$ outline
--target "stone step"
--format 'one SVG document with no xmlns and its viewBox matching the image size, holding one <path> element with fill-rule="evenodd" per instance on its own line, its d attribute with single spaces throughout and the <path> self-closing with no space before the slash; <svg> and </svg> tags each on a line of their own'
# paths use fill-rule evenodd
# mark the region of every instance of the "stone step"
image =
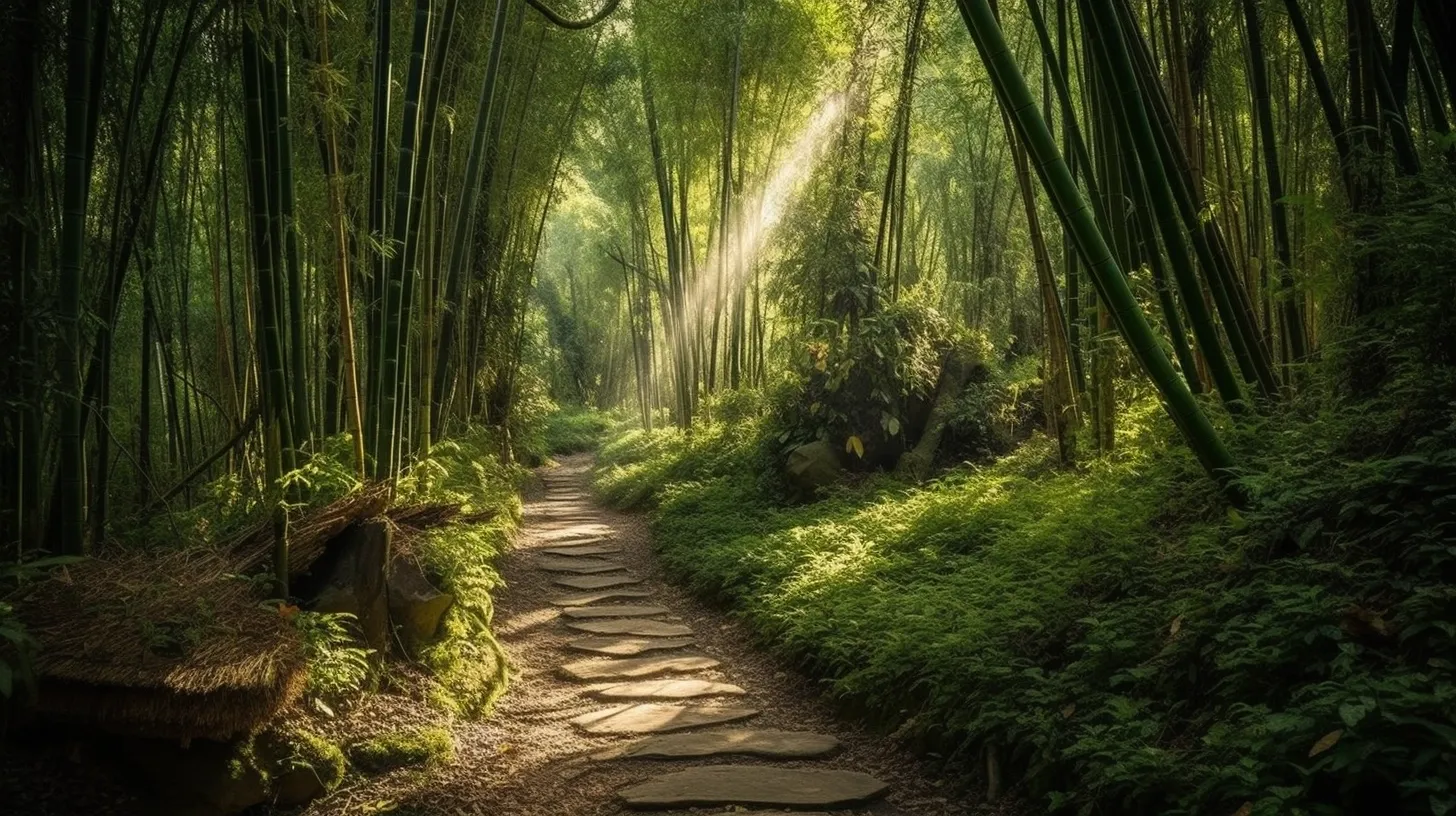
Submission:
<svg viewBox="0 0 1456 816">
<path fill-rule="evenodd" d="M 542 571 L 581 574 L 593 574 L 610 572 L 627 569 L 624 564 L 603 559 L 586 559 L 556 558 L 547 556 L 536 559 L 535 566 Z"/>
<path fill-rule="evenodd" d="M 591 734 L 639 734 L 664 733 L 697 727 L 738 721 L 754 717 L 760 712 L 754 708 L 716 707 L 691 705 L 681 706 L 651 703 L 620 704 L 607 709 L 579 716 L 570 721 L 578 728 Z"/>
<path fill-rule="evenodd" d="M 561 586 L 584 590 L 594 590 L 642 583 L 642 578 L 628 574 L 626 575 L 569 577 L 556 579 L 554 583 Z"/>
<path fill-rule="evenodd" d="M 647 652 L 680 648 L 695 644 L 695 640 L 691 637 L 675 638 L 654 638 L 597 636 L 578 639 L 567 643 L 567 647 L 574 650 L 614 656 L 633 656 Z"/>
<path fill-rule="evenodd" d="M 845 807 L 871 801 L 884 795 L 888 788 L 886 783 L 865 774 L 851 771 L 753 766 L 724 765 L 695 767 L 657 777 L 619 791 L 618 797 L 628 808 L 657 810 L 681 807 L 726 805 L 801 808 L 830 808 Z"/>
<path fill-rule="evenodd" d="M 688 625 L 672 623 L 649 619 L 626 618 L 622 619 L 579 621 L 566 622 L 569 629 L 603 635 L 629 635 L 643 637 L 677 637 L 692 636 L 693 630 Z"/>
<path fill-rule="evenodd" d="M 656 699 L 673 700 L 717 696 L 743 696 L 747 691 L 737 685 L 697 679 L 663 679 L 640 681 L 621 684 L 597 690 L 592 695 L 604 699 Z"/>
<path fill-rule="evenodd" d="M 687 672 L 714 668 L 720 665 L 720 661 L 704 655 L 656 655 L 642 658 L 607 660 L 596 659 L 576 661 L 559 666 L 559 673 L 570 679 L 585 681 L 596 681 L 648 677 L 659 674 Z"/>
<path fill-rule="evenodd" d="M 592 759 L 659 759 L 692 758 L 732 755 L 743 755 L 774 759 L 803 759 L 823 757 L 836 752 L 842 747 L 840 741 L 833 736 L 815 733 L 757 729 L 728 729 L 694 733 L 682 733 L 649 737 L 593 754 Z"/>
<path fill-rule="evenodd" d="M 542 539 L 554 542 L 564 543 L 570 541 L 574 543 L 597 543 L 609 540 L 614 531 L 608 526 L 597 524 L 590 525 L 575 525 L 546 530 L 539 530 L 535 534 Z"/>
<path fill-rule="evenodd" d="M 600 591 L 590 592 L 576 595 L 558 597 L 551 600 L 552 605 L 566 607 L 584 607 L 604 600 L 634 598 L 647 598 L 653 594 L 651 590 L 637 589 L 608 589 Z"/>
<path fill-rule="evenodd" d="M 575 535 L 559 536 L 547 536 L 549 547 L 566 549 L 575 548 L 584 548 L 596 545 L 605 545 L 613 540 L 610 535 L 593 534 L 582 536 Z"/>
<path fill-rule="evenodd" d="M 587 619 L 620 617 L 643 618 L 666 614 L 670 611 L 665 607 L 645 605 L 612 605 L 608 606 L 570 608 L 563 611 L 562 615 L 567 618 L 574 619 Z"/>
<path fill-rule="evenodd" d="M 608 544 L 582 544 L 584 545 L 555 546 L 539 550 L 543 554 L 572 558 L 583 558 L 595 556 L 615 554 L 622 552 L 622 547 Z"/>
</svg>

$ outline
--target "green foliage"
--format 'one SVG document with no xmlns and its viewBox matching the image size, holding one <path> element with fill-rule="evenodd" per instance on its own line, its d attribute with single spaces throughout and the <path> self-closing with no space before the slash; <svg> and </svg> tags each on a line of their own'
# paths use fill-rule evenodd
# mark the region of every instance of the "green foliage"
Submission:
<svg viewBox="0 0 1456 816">
<path fill-rule="evenodd" d="M 348 758 L 356 766 L 370 773 L 379 773 L 402 767 L 419 766 L 433 766 L 454 762 L 454 748 L 453 737 L 448 729 L 436 727 L 424 727 L 414 730 L 387 734 L 355 743 L 348 748 Z"/>
<path fill-rule="evenodd" d="M 346 773 L 345 755 L 339 747 L 321 735 L 296 722 L 287 722 L 239 742 L 228 765 L 231 778 L 240 779 L 251 774 L 265 785 L 273 785 L 284 775 L 301 771 L 314 775 L 322 784 L 325 790 L 331 791 L 339 785 Z"/>
<path fill-rule="evenodd" d="M 491 593 L 501 582 L 491 563 L 505 549 L 521 515 L 516 487 L 524 473 L 520 468 L 499 463 L 499 435 L 490 429 L 476 428 L 433 447 L 430 458 L 420 461 L 400 483 L 400 502 L 448 501 L 463 504 L 465 512 L 496 511 L 491 520 L 475 524 L 458 524 L 431 530 L 415 541 L 415 553 L 443 590 L 457 598 L 442 624 L 443 637 L 425 650 L 421 657 L 438 682 L 432 700 L 447 710 L 467 716 L 482 716 L 505 689 L 508 677 L 506 659 L 490 628 L 493 615 Z"/>
<path fill-rule="evenodd" d="M 544 453 L 548 455 L 580 453 L 595 450 L 615 421 L 612 415 L 588 407 L 578 406 L 562 406 L 547 417 L 544 425 L 543 440 Z"/>
<path fill-rule="evenodd" d="M 1001 745 L 1003 766 L 1052 811 L 1176 814 L 1244 813 L 1444 813 L 1456 806 L 1449 769 L 1456 758 L 1456 590 L 1456 426 L 1451 417 L 1400 453 L 1371 457 L 1348 444 L 1363 431 L 1381 436 L 1387 428 L 1367 413 L 1298 412 L 1252 423 L 1231 437 L 1252 467 L 1242 481 L 1252 500 L 1244 513 L 1221 510 L 1217 495 L 1151 398 L 1121 410 L 1118 454 L 1070 471 L 1054 466 L 1054 446 L 1039 435 L 990 466 L 964 466 L 921 488 L 878 478 L 807 506 L 779 507 L 753 471 L 753 423 L 690 436 L 674 431 L 625 433 L 605 447 L 599 485 L 618 502 L 656 497 L 655 531 L 666 565 L 696 589 L 730 602 L 765 641 L 826 680 L 835 696 L 887 727 L 899 727 L 951 762 L 973 768 L 984 745 Z M 731 440 L 738 456 L 712 455 L 707 448 Z"/>
<path fill-rule="evenodd" d="M 931 306 L 906 298 L 860 320 L 852 331 L 838 331 L 833 321 L 824 321 L 794 360 L 794 379 L 802 386 L 777 392 L 773 411 L 781 427 L 781 444 L 788 449 L 820 438 L 841 446 L 852 437 L 858 439 L 865 451 L 861 456 L 888 465 L 907 445 L 905 436 L 912 431 L 912 414 L 922 410 L 933 396 L 945 356 L 958 341 L 954 327 Z"/>
<path fill-rule="evenodd" d="M 370 656 L 373 650 L 358 647 L 353 624 L 355 616 L 348 613 L 319 613 L 300 611 L 292 615 L 292 621 L 302 634 L 309 663 L 307 692 L 320 704 L 324 706 L 349 698 L 361 691 L 371 676 Z"/>
</svg>

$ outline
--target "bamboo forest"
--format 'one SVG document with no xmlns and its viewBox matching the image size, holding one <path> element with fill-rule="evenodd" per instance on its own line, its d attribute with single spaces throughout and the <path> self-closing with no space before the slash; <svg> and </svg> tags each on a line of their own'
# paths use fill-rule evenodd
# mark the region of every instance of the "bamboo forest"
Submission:
<svg viewBox="0 0 1456 816">
<path fill-rule="evenodd" d="M 0 0 L 0 812 L 6 815 L 609 816 L 622 813 L 900 816 L 1399 816 L 1456 814 L 1456 1 L 1448 0 Z"/>
</svg>

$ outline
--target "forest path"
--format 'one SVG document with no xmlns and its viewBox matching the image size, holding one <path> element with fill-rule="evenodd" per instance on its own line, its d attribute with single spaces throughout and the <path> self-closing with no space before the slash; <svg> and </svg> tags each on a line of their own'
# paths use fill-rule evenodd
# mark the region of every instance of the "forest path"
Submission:
<svg viewBox="0 0 1456 816">
<path fill-rule="evenodd" d="M 538 472 L 541 482 L 527 491 L 524 526 L 515 548 L 498 563 L 507 586 L 497 594 L 496 631 L 512 662 L 512 685 L 490 718 L 456 728 L 457 763 L 410 797 L 411 812 L 516 816 L 578 816 L 622 813 L 625 795 L 636 797 L 633 807 L 681 813 L 692 804 L 698 813 L 777 813 L 794 799 L 796 809 L 814 811 L 820 795 L 853 813 L 881 816 L 946 816 L 971 812 L 970 800 L 902 747 L 837 718 L 817 696 L 813 684 L 752 645 L 746 628 L 668 583 L 653 555 L 644 518 L 603 509 L 589 497 L 590 456 L 580 455 Z M 761 755 L 700 755 L 726 745 Z M 673 728 L 671 737 L 649 737 L 642 729 Z M 631 758 L 644 752 L 679 755 L 673 758 Z"/>
</svg>

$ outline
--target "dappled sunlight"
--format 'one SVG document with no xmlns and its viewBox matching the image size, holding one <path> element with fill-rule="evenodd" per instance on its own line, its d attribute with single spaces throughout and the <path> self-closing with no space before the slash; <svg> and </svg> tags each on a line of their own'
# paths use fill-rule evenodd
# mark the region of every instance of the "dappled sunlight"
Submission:
<svg viewBox="0 0 1456 816">
<path fill-rule="evenodd" d="M 503 619 L 497 618 L 495 629 L 498 635 L 516 635 L 552 622 L 561 617 L 560 609 L 553 607 L 543 608 L 515 614 Z"/>
<path fill-rule="evenodd" d="M 845 103 L 843 94 L 837 92 L 824 97 L 815 107 L 815 111 L 761 189 L 735 203 L 746 217 L 736 218 L 726 238 L 726 252 L 709 252 L 707 272 L 696 278 L 685 302 L 691 315 L 701 314 L 710 301 L 726 292 L 734 291 L 744 284 L 753 260 L 758 257 L 768 237 L 783 218 L 796 190 L 806 180 L 823 157 L 836 125 L 844 115 Z"/>
</svg>

